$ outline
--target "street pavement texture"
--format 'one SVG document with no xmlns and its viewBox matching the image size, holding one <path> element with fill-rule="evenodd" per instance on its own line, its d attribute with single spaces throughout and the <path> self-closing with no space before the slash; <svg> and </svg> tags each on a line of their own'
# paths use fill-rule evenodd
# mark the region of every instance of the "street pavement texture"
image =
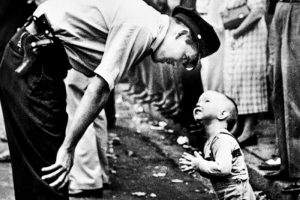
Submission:
<svg viewBox="0 0 300 200">
<path fill-rule="evenodd" d="M 181 128 L 171 122 L 164 119 L 147 109 L 146 105 L 142 106 L 138 105 L 121 91 L 129 86 L 120 84 L 117 88 L 116 104 L 117 112 L 117 127 L 110 131 L 110 141 L 112 142 L 113 137 L 119 137 L 120 144 L 113 146 L 109 149 L 112 172 L 112 187 L 108 190 L 104 190 L 104 199 L 124 199 L 124 200 L 152 198 L 165 200 L 172 199 L 214 199 L 214 195 L 209 180 L 199 176 L 192 177 L 179 171 L 178 166 L 178 159 L 185 150 L 176 142 L 177 137 L 182 134 Z M 265 119 L 264 117 L 259 119 L 259 123 L 256 128 L 255 131 L 259 138 L 258 145 L 246 147 L 244 151 L 250 175 L 250 181 L 256 192 L 258 200 L 265 200 L 269 199 L 278 200 L 287 199 L 281 195 L 281 189 L 291 183 L 284 181 L 270 181 L 264 178 L 265 171 L 258 170 L 258 165 L 263 161 L 271 158 L 275 151 L 275 131 L 272 119 Z M 13 200 L 13 188 L 10 165 L 9 163 L 0 163 L 0 200 Z M 164 130 L 156 130 L 151 127 L 151 123 L 154 119 L 165 120 L 169 125 L 171 132 Z M 0 151 L 7 148 L 7 143 L 0 142 Z M 78 199 L 74 198 L 70 200 L 94 200 L 90 198 Z M 268 199 L 265 194 L 269 195 Z"/>
<path fill-rule="evenodd" d="M 138 118 L 132 104 L 122 101 L 117 102 L 117 114 L 118 118 L 116 128 L 110 131 L 110 139 L 115 138 L 119 138 L 117 143 L 110 140 L 110 144 L 114 143 L 114 145 L 110 145 L 109 152 L 111 169 L 111 179 L 112 183 L 109 189 L 104 190 L 102 199 L 107 200 L 115 199 L 120 200 L 150 199 L 167 200 L 194 200 L 198 199 L 205 200 L 215 200 L 215 196 L 210 187 L 200 182 L 193 177 L 181 172 L 176 164 L 160 149 L 143 134 L 152 134 L 149 132 L 146 133 L 145 124 L 140 121 L 144 117 L 145 113 L 140 113 Z M 13 200 L 14 198 L 11 169 L 9 163 L 0 163 L 0 200 Z M 167 140 L 161 136 L 157 135 L 152 131 L 153 137 L 157 137 L 157 142 L 162 141 L 166 142 L 166 148 L 168 147 Z M 98 198 L 76 198 L 72 197 L 71 200 L 95 200 Z M 6 148 L 5 144 L 1 143 L 0 148 Z M 144 131 L 142 135 L 141 131 Z"/>
</svg>

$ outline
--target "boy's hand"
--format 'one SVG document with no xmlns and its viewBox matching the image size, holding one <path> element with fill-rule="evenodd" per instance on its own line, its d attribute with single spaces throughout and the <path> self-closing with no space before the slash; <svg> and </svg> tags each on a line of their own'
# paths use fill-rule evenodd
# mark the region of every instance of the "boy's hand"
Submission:
<svg viewBox="0 0 300 200">
<path fill-rule="evenodd" d="M 195 155 L 192 155 L 188 153 L 183 153 L 182 157 L 179 160 L 180 167 L 181 171 L 191 173 L 195 172 L 196 169 L 200 169 L 199 168 L 201 161 L 203 158 L 199 153 L 195 151 L 194 154 Z"/>
</svg>

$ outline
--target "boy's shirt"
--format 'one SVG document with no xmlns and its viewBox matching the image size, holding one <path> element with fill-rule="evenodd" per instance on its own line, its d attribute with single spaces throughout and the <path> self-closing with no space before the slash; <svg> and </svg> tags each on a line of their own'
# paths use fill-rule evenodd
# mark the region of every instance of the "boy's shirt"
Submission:
<svg viewBox="0 0 300 200">
<path fill-rule="evenodd" d="M 242 152 L 238 143 L 236 139 L 225 129 L 221 129 L 218 134 L 209 138 L 204 147 L 204 154 L 205 162 L 200 167 L 200 171 L 205 174 L 209 178 L 210 178 L 212 182 L 217 182 L 221 180 L 220 177 L 224 177 L 225 181 L 228 180 L 228 181 L 236 179 L 244 180 L 248 180 L 248 173 L 245 161 L 243 152 Z"/>
</svg>

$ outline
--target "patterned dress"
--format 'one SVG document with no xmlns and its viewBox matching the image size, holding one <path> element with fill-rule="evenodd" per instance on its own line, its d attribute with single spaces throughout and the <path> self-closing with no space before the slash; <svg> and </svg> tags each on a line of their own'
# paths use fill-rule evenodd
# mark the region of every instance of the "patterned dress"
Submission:
<svg viewBox="0 0 300 200">
<path fill-rule="evenodd" d="M 231 97 L 236 101 L 239 110 L 239 114 L 248 114 L 266 112 L 268 109 L 267 86 L 266 73 L 266 57 L 267 29 L 264 17 L 262 17 L 255 27 L 245 34 L 235 40 L 232 38 L 230 29 L 225 31 L 224 76 L 224 88 L 225 94 Z M 266 8 L 266 0 L 247 0 L 247 4 L 250 9 Z M 238 0 L 226 0 L 228 4 Z"/>
</svg>

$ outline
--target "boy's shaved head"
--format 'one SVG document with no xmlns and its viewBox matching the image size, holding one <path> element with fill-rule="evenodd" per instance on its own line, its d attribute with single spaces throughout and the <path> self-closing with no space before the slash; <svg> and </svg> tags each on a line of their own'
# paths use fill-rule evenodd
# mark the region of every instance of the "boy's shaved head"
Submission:
<svg viewBox="0 0 300 200">
<path fill-rule="evenodd" d="M 226 120 L 227 124 L 228 124 L 227 128 L 230 132 L 232 130 L 237 122 L 238 115 L 238 111 L 237 106 L 233 99 L 221 93 L 214 91 L 205 91 L 200 97 L 195 109 L 194 110 L 194 114 L 195 120 L 199 119 L 199 120 L 207 118 L 209 116 L 213 116 L 211 115 L 217 116 L 221 113 L 226 112 L 226 115 L 222 115 L 222 117 L 218 120 Z"/>
<path fill-rule="evenodd" d="M 228 130 L 231 131 L 234 127 L 236 124 L 238 120 L 238 109 L 237 105 L 234 100 L 230 97 L 226 95 L 224 95 L 227 99 L 229 101 L 228 108 L 230 114 L 229 115 L 227 119 L 228 125 Z"/>
</svg>

